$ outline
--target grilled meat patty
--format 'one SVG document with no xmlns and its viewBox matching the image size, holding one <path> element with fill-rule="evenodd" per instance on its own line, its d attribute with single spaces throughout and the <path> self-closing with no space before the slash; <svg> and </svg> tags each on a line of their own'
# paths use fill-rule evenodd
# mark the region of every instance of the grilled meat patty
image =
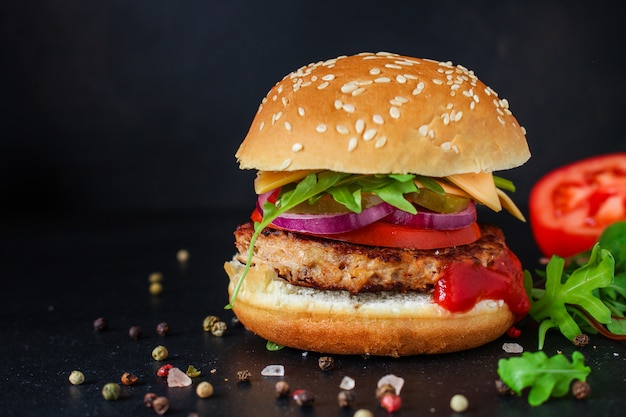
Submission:
<svg viewBox="0 0 626 417">
<path fill-rule="evenodd" d="M 468 245 L 432 250 L 421 250 L 406 248 L 391 248 L 359 245 L 270 228 L 264 229 L 256 241 L 252 264 L 263 264 L 276 271 L 277 275 L 294 285 L 330 290 L 345 290 L 351 293 L 388 290 L 404 292 L 429 290 L 440 277 L 442 272 L 453 262 L 468 260 L 488 268 L 497 261 L 508 260 L 511 254 L 504 242 L 504 235 L 497 226 L 480 224 L 482 237 L 477 241 Z M 250 241 L 254 231 L 253 222 L 248 222 L 239 226 L 235 232 L 235 244 L 239 252 L 238 260 L 245 264 Z"/>
</svg>

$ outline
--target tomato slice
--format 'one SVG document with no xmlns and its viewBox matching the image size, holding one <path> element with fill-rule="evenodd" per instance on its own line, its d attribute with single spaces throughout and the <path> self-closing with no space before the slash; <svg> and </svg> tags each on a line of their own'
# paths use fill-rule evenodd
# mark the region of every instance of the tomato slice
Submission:
<svg viewBox="0 0 626 417">
<path fill-rule="evenodd" d="M 343 233 L 327 235 L 314 235 L 329 239 L 364 245 L 403 248 L 423 249 L 427 250 L 465 245 L 473 242 L 479 239 L 481 235 L 479 226 L 475 222 L 466 227 L 460 229 L 439 231 L 439 230 L 420 229 L 379 221 L 364 227 Z M 260 222 L 262 217 L 256 208 L 251 215 L 251 219 L 256 222 Z"/>
<path fill-rule="evenodd" d="M 592 157 L 575 162 L 553 170 L 540 179 L 531 190 L 529 201 L 530 224 L 535 240 L 543 254 L 549 257 L 555 254 L 565 258 L 589 249 L 595 244 L 603 230 L 612 223 L 626 219 L 626 153 L 616 153 Z"/>
</svg>

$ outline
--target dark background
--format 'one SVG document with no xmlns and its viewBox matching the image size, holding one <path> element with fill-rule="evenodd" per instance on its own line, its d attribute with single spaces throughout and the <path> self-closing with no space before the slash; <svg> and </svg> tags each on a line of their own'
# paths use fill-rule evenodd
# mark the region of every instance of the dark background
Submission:
<svg viewBox="0 0 626 417">
<path fill-rule="evenodd" d="M 2 2 L 0 24 L 1 71 L 0 92 L 0 210 L 6 214 L 94 214 L 128 212 L 202 211 L 209 209 L 244 209 L 251 206 L 253 172 L 240 172 L 233 155 L 245 135 L 260 100 L 276 81 L 304 64 L 344 54 L 384 50 L 412 56 L 448 60 L 468 67 L 509 102 L 514 113 L 527 132 L 533 159 L 524 166 L 505 174 L 519 185 L 516 199 L 524 209 L 531 184 L 551 168 L 586 156 L 625 149 L 626 84 L 623 41 L 626 37 L 620 3 L 611 1 L 473 1 L 469 2 L 379 1 L 146 1 L 35 0 Z"/>
</svg>

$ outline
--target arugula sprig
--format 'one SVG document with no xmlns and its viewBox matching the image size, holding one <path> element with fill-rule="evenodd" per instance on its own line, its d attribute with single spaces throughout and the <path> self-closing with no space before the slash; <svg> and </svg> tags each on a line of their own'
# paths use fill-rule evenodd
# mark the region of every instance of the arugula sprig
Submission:
<svg viewBox="0 0 626 417">
<path fill-rule="evenodd" d="M 254 223 L 254 232 L 249 243 L 246 264 L 238 280 L 226 309 L 232 309 L 238 293 L 251 266 L 255 242 L 262 231 L 282 214 L 307 201 L 312 202 L 327 194 L 332 195 L 335 200 L 354 212 L 358 213 L 362 212 L 361 195 L 364 192 L 376 194 L 384 201 L 400 209 L 415 214 L 417 209 L 403 196 L 407 193 L 419 192 L 419 188 L 415 184 L 414 179 L 418 176 L 411 174 L 368 175 L 354 175 L 329 171 L 308 174 L 302 181 L 282 187 L 276 203 L 266 201 L 263 207 L 263 217 L 262 221 Z M 426 181 L 425 186 L 438 193 L 443 193 L 443 189 L 434 181 Z"/>
<path fill-rule="evenodd" d="M 501 379 L 512 391 L 521 396 L 524 389 L 530 388 L 528 395 L 528 403 L 533 406 L 541 405 L 551 397 L 564 397 L 569 391 L 572 381 L 577 380 L 585 381 L 591 369 L 584 364 L 584 355 L 577 350 L 572 353 L 571 363 L 565 355 L 559 354 L 549 357 L 542 351 L 532 353 L 524 352 L 521 356 L 499 360 L 497 372 Z"/>
<path fill-rule="evenodd" d="M 558 328 L 565 337 L 572 340 L 582 332 L 581 328 L 590 331 L 596 331 L 611 339 L 626 340 L 626 222 L 617 222 L 608 227 L 591 250 L 586 251 L 566 260 L 557 256 L 552 257 L 546 267 L 545 272 L 539 271 L 539 275 L 545 278 L 545 289 L 533 287 L 530 291 L 532 304 L 529 315 L 539 323 L 539 350 L 543 348 L 546 333 L 552 328 Z"/>
</svg>

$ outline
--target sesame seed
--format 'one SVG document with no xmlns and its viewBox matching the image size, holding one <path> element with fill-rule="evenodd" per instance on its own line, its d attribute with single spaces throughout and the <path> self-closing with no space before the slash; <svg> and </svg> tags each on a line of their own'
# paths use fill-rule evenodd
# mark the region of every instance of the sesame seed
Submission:
<svg viewBox="0 0 626 417">
<path fill-rule="evenodd" d="M 443 115 L 442 113 L 442 117 L 444 125 L 448 125 L 450 121 L 450 117 L 448 113 L 444 113 Z"/>
<path fill-rule="evenodd" d="M 454 146 L 453 144 L 452 149 L 456 154 L 459 154 L 460 153 L 459 149 L 455 144 Z"/>
<path fill-rule="evenodd" d="M 349 133 L 349 129 L 346 126 L 342 125 L 337 125 L 336 128 L 337 132 L 341 134 L 347 134 Z"/>
<path fill-rule="evenodd" d="M 351 95 L 353 96 L 357 96 L 361 94 L 365 91 L 365 89 L 364 87 L 360 87 L 352 91 Z"/>
<path fill-rule="evenodd" d="M 289 100 L 287 98 L 283 97 L 281 99 L 283 106 L 287 106 L 289 102 Z"/>
<path fill-rule="evenodd" d="M 345 84 L 341 87 L 341 92 L 346 94 L 350 93 L 359 87 L 355 84 L 357 83 L 350 82 Z"/>
<path fill-rule="evenodd" d="M 367 129 L 363 134 L 363 139 L 366 141 L 368 141 L 374 138 L 377 132 L 377 130 L 372 128 L 371 129 Z"/>
<path fill-rule="evenodd" d="M 457 112 L 454 118 L 454 121 L 457 122 L 462 118 L 463 114 L 463 113 L 464 112 L 460 111 L 458 112 Z"/>
<path fill-rule="evenodd" d="M 505 121 L 503 120 L 501 116 L 497 116 L 498 121 L 503 125 L 505 124 Z"/>
<path fill-rule="evenodd" d="M 381 72 L 382 71 L 378 68 L 372 68 L 369 72 L 370 75 L 379 75 Z"/>
<path fill-rule="evenodd" d="M 342 107 L 343 110 L 349 113 L 354 113 L 355 111 L 355 106 L 352 104 L 344 104 Z"/>
<path fill-rule="evenodd" d="M 444 83 L 442 80 L 438 79 L 433 79 L 432 81 L 434 84 L 441 85 Z"/>
<path fill-rule="evenodd" d="M 348 143 L 348 150 L 349 152 L 353 151 L 356 147 L 358 143 L 358 141 L 356 137 L 351 137 Z"/>
<path fill-rule="evenodd" d="M 445 142 L 440 145 L 440 146 L 444 151 L 448 151 L 451 150 L 452 144 L 448 141 Z"/>
<path fill-rule="evenodd" d="M 432 139 L 436 138 L 435 137 L 435 133 L 433 129 L 432 129 L 428 131 L 428 136 Z"/>
<path fill-rule="evenodd" d="M 278 97 L 276 96 L 278 95 L 274 95 L 272 98 L 272 101 L 276 101 Z"/>
<path fill-rule="evenodd" d="M 404 74 L 404 78 L 405 77 L 408 79 L 413 80 L 417 80 L 418 78 L 418 77 L 412 74 Z"/>
<path fill-rule="evenodd" d="M 324 82 L 320 84 L 317 88 L 320 90 L 321 90 L 327 87 L 329 84 L 328 82 Z"/>
<path fill-rule="evenodd" d="M 384 120 L 382 116 L 378 114 L 374 114 L 372 117 L 373 122 L 380 125 L 384 124 Z"/>
<path fill-rule="evenodd" d="M 291 123 L 287 122 L 284 123 L 285 128 L 287 131 L 291 131 L 292 130 L 292 126 Z"/>
<path fill-rule="evenodd" d="M 475 94 L 474 93 L 473 98 L 474 102 L 479 103 L 480 99 L 479 101 L 479 96 Z"/>
<path fill-rule="evenodd" d="M 470 108 L 472 111 L 475 107 L 475 104 L 477 104 L 473 101 L 471 102 L 470 103 Z"/>
<path fill-rule="evenodd" d="M 259 126 L 259 130 L 263 130 L 264 126 L 265 126 L 265 122 L 262 121 Z"/>
<path fill-rule="evenodd" d="M 526 135 L 527 133 L 526 128 L 522 126 L 520 127 L 521 129 L 523 134 Z"/>
<path fill-rule="evenodd" d="M 298 113 L 300 116 L 304 116 L 305 115 L 305 111 L 304 108 L 300 107 L 298 109 Z"/>
<path fill-rule="evenodd" d="M 416 87 L 413 91 L 412 93 L 413 95 L 417 95 L 421 93 L 424 89 L 425 88 L 425 84 L 423 82 L 419 82 Z"/>
<path fill-rule="evenodd" d="M 288 158 L 284 160 L 279 169 L 280 170 L 284 170 L 290 166 L 288 165 L 291 165 L 292 160 Z"/>
<path fill-rule="evenodd" d="M 387 68 L 396 69 L 401 69 L 403 68 L 399 65 L 393 64 L 385 64 L 386 69 Z"/>
<path fill-rule="evenodd" d="M 316 131 L 320 133 L 322 133 L 326 132 L 327 128 L 328 127 L 324 124 L 320 124 L 316 127 Z"/>
<path fill-rule="evenodd" d="M 283 111 L 279 111 L 279 112 L 275 114 L 275 121 L 277 121 L 281 118 L 283 113 L 281 112 Z"/>
<path fill-rule="evenodd" d="M 334 105 L 335 109 L 339 110 L 340 109 L 344 106 L 343 105 L 342 101 L 337 99 L 337 100 L 334 101 Z"/>
<path fill-rule="evenodd" d="M 509 104 L 507 99 L 502 99 L 501 101 L 500 99 L 501 106 L 506 109 L 510 108 L 509 107 Z"/>
<path fill-rule="evenodd" d="M 360 86 L 364 86 L 373 84 L 373 81 L 369 80 L 356 80 L 358 81 L 354 81 L 356 85 Z"/>
<path fill-rule="evenodd" d="M 448 103 L 446 107 L 448 109 L 452 109 L 454 105 L 452 104 L 454 103 Z"/>
<path fill-rule="evenodd" d="M 385 136 L 381 136 L 381 137 L 377 139 L 374 146 L 376 147 L 374 148 L 379 148 L 383 147 L 386 143 L 386 139 L 387 140 Z"/>
<path fill-rule="evenodd" d="M 375 83 L 387 83 L 391 82 L 391 79 L 387 77 L 379 77 L 374 80 Z"/>
<path fill-rule="evenodd" d="M 322 77 L 322 80 L 326 81 L 330 81 L 334 80 L 335 76 L 332 74 L 327 74 Z"/>
<path fill-rule="evenodd" d="M 429 129 L 428 125 L 423 125 L 418 128 L 418 131 L 423 137 L 427 135 L 428 133 L 428 129 Z"/>
<path fill-rule="evenodd" d="M 355 129 L 358 134 L 360 134 L 363 132 L 365 124 L 363 120 L 361 119 L 357 119 L 355 123 Z"/>
<path fill-rule="evenodd" d="M 407 82 L 407 80 L 405 76 L 401 75 L 397 75 L 396 77 L 396 81 L 401 84 L 403 84 Z"/>
<path fill-rule="evenodd" d="M 391 117 L 395 119 L 399 119 L 400 117 L 400 111 L 398 107 L 391 107 L 389 111 Z"/>
<path fill-rule="evenodd" d="M 300 143 L 294 143 L 292 146 L 291 150 L 294 152 L 299 152 L 303 149 L 303 145 Z"/>
</svg>

